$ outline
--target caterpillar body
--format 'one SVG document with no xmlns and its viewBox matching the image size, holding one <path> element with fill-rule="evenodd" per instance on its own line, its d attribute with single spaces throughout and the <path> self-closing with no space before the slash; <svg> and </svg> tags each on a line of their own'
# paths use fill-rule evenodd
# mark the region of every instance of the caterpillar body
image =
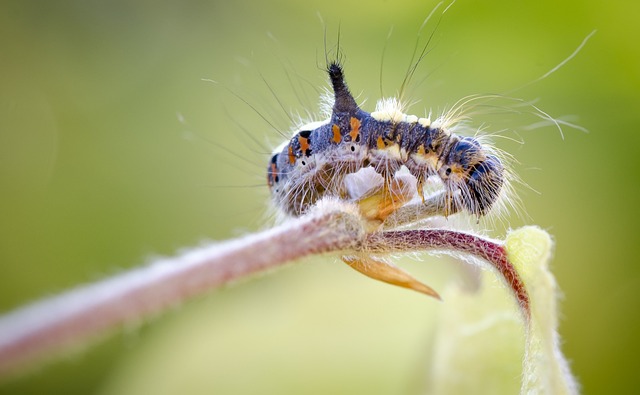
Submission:
<svg viewBox="0 0 640 395">
<path fill-rule="evenodd" d="M 463 212 L 479 218 L 496 212 L 504 204 L 520 208 L 518 198 L 512 195 L 512 181 L 521 182 L 510 170 L 511 156 L 490 144 L 483 135 L 465 136 L 468 109 L 483 106 L 494 99 L 503 99 L 516 104 L 511 110 L 523 105 L 532 109 L 532 114 L 557 127 L 562 134 L 561 124 L 581 128 L 566 122 L 554 119 L 531 103 L 499 94 L 471 96 L 463 99 L 433 121 L 404 113 L 399 99 L 381 99 L 371 114 L 360 108 L 346 85 L 342 64 L 337 60 L 328 63 L 327 71 L 333 92 L 333 103 L 327 108 L 325 121 L 313 122 L 297 128 L 292 138 L 281 145 L 272 155 L 267 168 L 267 181 L 273 201 L 281 212 L 290 216 L 301 216 L 326 197 L 355 203 L 367 232 L 394 230 L 404 226 L 418 226 L 437 218 Z M 372 278 L 439 298 L 437 292 L 408 273 L 377 256 L 372 256 L 366 249 L 341 258 L 352 268 Z M 569 57 L 533 82 L 544 79 L 575 56 L 595 32 L 591 32 Z M 427 54 L 428 43 L 408 70 L 400 90 L 400 98 L 419 61 Z M 441 184 L 442 189 L 427 195 L 431 181 Z"/>
<path fill-rule="evenodd" d="M 346 84 L 342 65 L 335 60 L 327 68 L 334 95 L 334 101 L 330 117 L 326 121 L 310 123 L 302 127 L 272 155 L 267 171 L 267 180 L 274 203 L 288 215 L 297 216 L 303 214 L 321 198 L 326 196 L 349 197 L 344 181 L 346 176 L 370 166 L 383 178 L 386 191 L 390 191 L 397 173 L 403 165 L 416 179 L 417 194 L 425 201 L 424 188 L 425 182 L 431 177 L 439 178 L 444 187 L 444 206 L 442 211 L 445 216 L 462 210 L 478 217 L 486 215 L 498 200 L 506 180 L 505 167 L 493 148 L 480 142 L 479 138 L 459 136 L 448 127 L 452 124 L 444 117 L 433 122 L 429 119 L 403 113 L 395 99 L 381 100 L 375 111 L 370 114 L 359 107 Z"/>
</svg>

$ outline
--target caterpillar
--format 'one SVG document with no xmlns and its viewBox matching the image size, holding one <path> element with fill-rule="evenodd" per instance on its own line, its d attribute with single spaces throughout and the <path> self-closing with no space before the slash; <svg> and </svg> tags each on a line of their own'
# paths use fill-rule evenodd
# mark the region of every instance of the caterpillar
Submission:
<svg viewBox="0 0 640 395">
<path fill-rule="evenodd" d="M 346 83 L 343 67 L 339 61 L 331 61 L 327 70 L 333 91 L 334 101 L 330 116 L 326 121 L 310 123 L 301 127 L 290 140 L 286 142 L 273 153 L 267 169 L 267 181 L 273 200 L 280 209 L 290 216 L 301 216 L 323 196 L 350 198 L 344 182 L 346 176 L 370 167 L 384 179 L 385 190 L 390 191 L 398 171 L 404 166 L 416 180 L 416 192 L 425 202 L 424 183 L 431 177 L 437 177 L 444 186 L 444 216 L 463 210 L 480 218 L 488 213 L 498 200 L 506 182 L 506 170 L 495 149 L 481 142 L 479 138 L 458 136 L 449 127 L 452 122 L 443 116 L 433 122 L 429 119 L 402 113 L 398 100 L 392 99 L 381 100 L 372 114 L 362 110 L 357 104 Z"/>
<path fill-rule="evenodd" d="M 495 211 L 503 202 L 515 206 L 519 203 L 513 199 L 511 181 L 520 181 L 509 171 L 510 156 L 486 142 L 483 136 L 463 136 L 457 132 L 463 129 L 467 106 L 478 100 L 501 98 L 531 107 L 534 115 L 557 127 L 562 135 L 561 123 L 581 130 L 581 127 L 552 118 L 534 105 L 501 95 L 471 96 L 463 99 L 435 120 L 405 114 L 399 99 L 381 99 L 373 112 L 369 113 L 360 108 L 348 87 L 338 50 L 336 60 L 328 61 L 326 67 L 333 93 L 330 112 L 327 105 L 327 120 L 309 123 L 298 128 L 291 139 L 285 142 L 273 152 L 267 168 L 267 183 L 275 206 L 289 216 L 302 216 L 321 199 L 327 197 L 356 202 L 370 232 L 382 228 L 390 229 L 439 216 L 447 217 L 463 211 L 479 219 Z M 341 257 L 352 268 L 372 278 L 439 298 L 436 291 L 389 262 L 364 252 Z M 570 56 L 533 82 L 546 78 L 576 55 L 595 32 L 590 33 Z M 371 177 L 365 178 L 363 191 L 354 191 L 352 177 L 367 171 L 374 174 L 380 183 Z M 443 189 L 426 197 L 427 181 L 435 180 L 440 182 Z M 417 65 L 427 52 L 428 41 L 420 56 L 407 72 L 401 90 L 414 72 Z M 387 223 L 390 214 L 398 213 L 404 206 L 408 208 Z M 403 170 L 412 175 L 412 181 L 408 183 Z M 407 204 L 419 198 L 423 201 L 412 204 Z"/>
</svg>

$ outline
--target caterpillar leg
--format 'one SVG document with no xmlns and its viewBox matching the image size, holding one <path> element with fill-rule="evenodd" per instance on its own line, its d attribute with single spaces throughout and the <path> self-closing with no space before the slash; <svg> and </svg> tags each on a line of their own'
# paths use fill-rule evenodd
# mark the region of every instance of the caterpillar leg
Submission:
<svg viewBox="0 0 640 395">
<path fill-rule="evenodd" d="M 364 255 L 357 256 L 343 256 L 342 260 L 355 270 L 371 278 L 387 283 L 405 288 L 419 292 L 435 298 L 441 300 L 441 298 L 437 292 L 427 285 L 419 281 L 405 271 L 398 267 L 389 263 L 377 260 Z"/>
<path fill-rule="evenodd" d="M 454 194 L 449 191 L 447 191 L 445 195 L 445 199 L 444 216 L 446 218 L 450 215 L 454 214 L 453 205 L 454 201 L 453 200 L 453 195 Z"/>
<path fill-rule="evenodd" d="M 423 174 L 419 174 L 416 178 L 417 182 L 416 186 L 418 195 L 421 199 L 423 204 L 425 204 L 424 189 L 425 178 Z"/>
<path fill-rule="evenodd" d="M 381 224 L 390 215 L 410 201 L 413 197 L 415 193 L 415 183 L 411 178 L 405 177 L 397 176 L 385 180 L 380 189 L 378 189 L 359 200 L 357 202 L 364 217 L 374 222 Z"/>
</svg>

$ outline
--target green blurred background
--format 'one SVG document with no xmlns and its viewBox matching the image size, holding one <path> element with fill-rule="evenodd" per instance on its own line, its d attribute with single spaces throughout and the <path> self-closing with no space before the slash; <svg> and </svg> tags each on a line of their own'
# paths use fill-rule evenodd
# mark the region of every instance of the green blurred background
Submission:
<svg viewBox="0 0 640 395">
<path fill-rule="evenodd" d="M 332 46 L 339 25 L 349 84 L 370 111 L 379 96 L 380 57 L 390 28 L 395 27 L 387 46 L 383 76 L 385 95 L 393 94 L 405 73 L 418 27 L 434 6 L 435 1 L 306 1 L 236 1 L 164 2 L 84 1 L 68 2 L 2 1 L 0 14 L 0 311 L 7 311 L 29 301 L 133 267 L 160 253 L 167 255 L 210 239 L 226 239 L 269 225 L 265 176 L 266 153 L 282 140 L 272 128 L 235 95 L 244 98 L 287 134 L 290 123 L 263 81 L 262 75 L 286 106 L 298 111 L 317 110 L 318 89 L 325 86 L 322 16 Z M 410 110 L 422 116 L 425 108 L 441 109 L 467 94 L 509 91 L 539 77 L 569 55 L 591 30 L 599 30 L 578 56 L 550 77 L 512 94 L 535 103 L 553 116 L 572 115 L 589 133 L 566 128 L 564 141 L 555 128 L 524 130 L 537 120 L 525 114 L 483 119 L 494 130 L 510 127 L 509 137 L 524 139 L 525 145 L 500 140 L 497 144 L 518 158 L 517 172 L 534 190 L 520 190 L 529 218 L 512 217 L 509 225 L 538 224 L 553 234 L 558 245 L 552 267 L 562 290 L 560 331 L 564 350 L 586 393 L 626 393 L 637 387 L 640 277 L 637 254 L 639 122 L 640 102 L 640 4 L 636 1 L 460 1 L 449 10 L 435 34 L 435 47 L 423 63 L 415 81 L 429 77 L 410 93 L 421 101 Z M 311 260 L 214 292 L 144 325 L 134 325 L 103 342 L 18 379 L 0 384 L 0 393 L 353 393 L 392 394 L 418 391 L 428 363 L 427 351 L 438 302 L 370 281 L 330 258 Z M 424 262 L 407 261 L 405 267 L 437 288 L 456 279 L 449 259 L 424 257 Z M 261 148 L 242 131 L 243 127 L 261 143 Z"/>
</svg>

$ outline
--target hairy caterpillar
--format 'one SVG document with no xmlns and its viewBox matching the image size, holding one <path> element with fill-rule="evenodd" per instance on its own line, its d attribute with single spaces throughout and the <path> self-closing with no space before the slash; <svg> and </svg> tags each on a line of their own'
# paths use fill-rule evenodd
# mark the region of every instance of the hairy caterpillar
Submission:
<svg viewBox="0 0 640 395">
<path fill-rule="evenodd" d="M 552 118 L 534 105 L 502 95 L 470 96 L 461 100 L 452 108 L 434 120 L 405 114 L 398 98 L 383 99 L 378 102 L 375 111 L 369 113 L 360 108 L 347 86 L 342 63 L 337 55 L 326 67 L 333 93 L 332 104 L 326 120 L 308 123 L 297 129 L 292 138 L 278 147 L 272 155 L 267 168 L 267 181 L 273 202 L 280 211 L 291 216 L 303 215 L 322 198 L 329 197 L 356 202 L 363 217 L 371 222 L 371 230 L 375 231 L 381 225 L 388 229 L 436 216 L 448 216 L 462 211 L 478 218 L 488 215 L 504 202 L 513 205 L 511 181 L 516 177 L 509 170 L 509 155 L 488 144 L 483 137 L 462 136 L 458 131 L 465 128 L 465 107 L 478 100 L 504 98 L 530 107 L 534 115 L 543 119 L 545 124 L 555 124 L 562 134 L 561 124 L 577 126 Z M 352 256 L 343 256 L 342 260 L 356 270 L 372 278 L 437 297 L 436 291 L 390 263 L 363 252 Z M 378 177 L 363 178 L 358 182 L 365 184 L 363 190 L 354 192 L 352 177 L 367 171 Z M 595 32 L 591 32 L 569 57 L 534 82 L 545 78 L 571 59 Z M 440 182 L 442 189 L 430 195 L 425 195 L 425 184 L 434 179 Z M 427 43 L 417 61 L 411 65 L 403 83 L 407 82 L 426 53 Z M 412 176 L 412 181 L 408 182 L 403 169 Z M 386 221 L 393 214 L 397 214 L 393 220 Z"/>
<path fill-rule="evenodd" d="M 373 114 L 360 109 L 346 85 L 343 69 L 339 62 L 333 61 L 327 68 L 334 94 L 334 102 L 331 115 L 328 120 L 305 125 L 287 142 L 272 155 L 267 171 L 267 179 L 274 201 L 285 212 L 294 216 L 301 215 L 320 198 L 324 196 L 348 197 L 343 178 L 369 166 L 384 178 L 385 190 L 393 190 L 390 185 L 399 169 L 404 165 L 417 181 L 417 192 L 424 202 L 423 186 L 428 177 L 439 177 L 445 188 L 444 215 L 462 210 L 479 217 L 487 214 L 499 197 L 505 181 L 505 168 L 494 149 L 473 137 L 461 137 L 451 131 L 445 117 L 432 122 L 428 119 L 402 113 L 397 100 L 381 100 Z"/>
</svg>

